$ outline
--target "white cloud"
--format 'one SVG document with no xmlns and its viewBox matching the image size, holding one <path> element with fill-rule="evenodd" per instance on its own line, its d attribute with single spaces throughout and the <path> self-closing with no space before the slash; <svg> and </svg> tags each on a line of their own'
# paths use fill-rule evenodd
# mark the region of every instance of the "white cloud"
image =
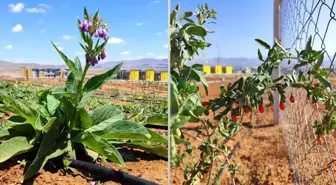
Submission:
<svg viewBox="0 0 336 185">
<path fill-rule="evenodd" d="M 46 32 L 47 30 L 48 29 L 44 29 L 40 30 L 40 32 L 41 34 Z"/>
<path fill-rule="evenodd" d="M 119 55 L 129 55 L 131 53 L 128 51 L 124 51 L 119 53 L 121 54 Z"/>
<path fill-rule="evenodd" d="M 111 44 L 118 44 L 127 43 L 122 39 L 114 37 L 113 37 L 109 38 L 109 39 L 108 43 Z"/>
<path fill-rule="evenodd" d="M 160 1 L 153 1 L 154 4 L 160 3 Z"/>
<path fill-rule="evenodd" d="M 61 37 L 65 40 L 69 40 L 73 39 L 73 37 L 69 35 L 65 35 Z"/>
<path fill-rule="evenodd" d="M 156 33 L 156 35 L 161 35 L 162 33 L 163 32 L 160 32 Z"/>
<path fill-rule="evenodd" d="M 26 8 L 25 10 L 30 13 L 44 13 L 47 11 L 45 9 L 41 8 Z"/>
<path fill-rule="evenodd" d="M 143 25 L 143 23 L 136 23 L 137 26 L 139 26 Z"/>
<path fill-rule="evenodd" d="M 9 44 L 9 45 L 6 46 L 5 49 L 10 50 L 14 49 L 13 48 L 13 46 Z"/>
<path fill-rule="evenodd" d="M 56 47 L 61 51 L 65 48 L 62 47 Z"/>
<path fill-rule="evenodd" d="M 49 8 L 50 10 L 51 6 L 46 4 L 41 3 L 41 4 L 38 5 L 38 6 L 46 8 Z"/>
<path fill-rule="evenodd" d="M 23 27 L 21 24 L 18 24 L 16 25 L 12 28 L 13 33 L 14 32 L 18 32 L 22 31 Z"/>
<path fill-rule="evenodd" d="M 152 56 L 156 54 L 150 52 L 145 54 L 148 56 Z"/>
<path fill-rule="evenodd" d="M 9 4 L 8 6 L 10 10 L 10 12 L 16 13 L 20 13 L 24 8 L 24 4 L 22 3 L 19 3 L 15 4 Z"/>
<path fill-rule="evenodd" d="M 166 44 L 162 46 L 165 48 L 168 48 L 168 44 Z"/>
</svg>

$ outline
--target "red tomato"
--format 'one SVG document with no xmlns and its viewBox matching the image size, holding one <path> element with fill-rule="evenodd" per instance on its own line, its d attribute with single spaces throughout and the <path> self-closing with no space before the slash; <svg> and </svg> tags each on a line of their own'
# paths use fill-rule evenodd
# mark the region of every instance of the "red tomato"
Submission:
<svg viewBox="0 0 336 185">
<path fill-rule="evenodd" d="M 260 113 L 264 113 L 264 106 L 263 105 L 259 105 L 258 108 Z"/>
<path fill-rule="evenodd" d="M 202 106 L 205 107 L 208 105 L 208 102 L 204 101 L 203 103 L 202 101 Z"/>
<path fill-rule="evenodd" d="M 318 144 L 322 144 L 323 143 L 323 139 L 321 138 L 317 138 L 317 142 Z"/>
<path fill-rule="evenodd" d="M 281 110 L 285 110 L 285 105 L 282 101 L 279 106 Z"/>
<path fill-rule="evenodd" d="M 318 84 L 317 82 L 313 82 L 313 84 L 312 84 L 314 87 L 319 85 Z"/>
<path fill-rule="evenodd" d="M 232 115 L 232 119 L 233 123 L 237 123 L 237 117 L 234 115 Z"/>
<path fill-rule="evenodd" d="M 290 102 L 293 103 L 295 102 L 295 99 L 292 95 L 290 98 Z"/>
<path fill-rule="evenodd" d="M 244 111 L 245 114 L 249 114 L 249 112 L 250 112 L 248 108 L 245 108 Z"/>
</svg>

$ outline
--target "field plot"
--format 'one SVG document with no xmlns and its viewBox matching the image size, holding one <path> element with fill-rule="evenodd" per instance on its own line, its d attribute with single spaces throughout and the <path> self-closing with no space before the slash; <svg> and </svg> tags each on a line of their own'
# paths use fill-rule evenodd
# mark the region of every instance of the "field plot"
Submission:
<svg viewBox="0 0 336 185">
<path fill-rule="evenodd" d="M 85 107 L 88 110 L 93 110 L 97 107 L 106 104 L 114 105 L 120 109 L 125 115 L 126 119 L 140 124 L 163 137 L 167 137 L 168 131 L 166 126 L 156 125 L 154 121 L 148 121 L 149 117 L 155 119 L 156 116 L 166 117 L 168 108 L 167 101 L 167 84 L 122 82 L 118 81 L 112 81 L 107 83 L 89 99 Z M 129 146 L 122 144 L 118 149 L 125 163 L 128 168 L 121 167 L 111 162 L 99 160 L 95 163 L 117 170 L 123 171 L 129 174 L 160 184 L 167 184 L 167 168 L 168 164 L 167 159 L 167 145 L 151 143 L 145 144 L 134 147 L 131 143 Z M 29 104 L 34 104 L 38 98 L 37 94 L 42 91 L 49 88 L 56 88 L 65 84 L 65 81 L 61 81 L 56 79 L 47 79 L 35 81 L 5 77 L 0 80 L 0 93 L 5 94 L 17 100 L 21 100 Z M 64 169 L 59 167 L 59 161 L 56 159 L 48 162 L 43 170 L 35 177 L 25 182 L 25 184 L 63 184 L 87 184 L 97 180 L 87 174 L 78 172 L 70 173 L 65 173 Z M 20 184 L 25 170 L 35 157 L 36 153 L 32 152 L 16 156 L 0 165 L 0 184 Z M 1 121 L 1 126 L 5 127 L 10 123 L 9 118 L 14 115 L 0 111 Z M 114 182 L 98 182 L 95 184 L 119 184 Z M 160 173 L 156 173 L 159 169 Z"/>
</svg>

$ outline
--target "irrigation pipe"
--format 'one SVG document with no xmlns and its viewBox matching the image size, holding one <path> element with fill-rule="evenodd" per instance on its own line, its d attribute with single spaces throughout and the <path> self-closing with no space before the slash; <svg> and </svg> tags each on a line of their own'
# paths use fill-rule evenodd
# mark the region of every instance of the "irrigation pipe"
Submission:
<svg viewBox="0 0 336 185">
<path fill-rule="evenodd" d="M 107 181 L 112 181 L 120 183 L 123 185 L 160 185 L 158 184 L 150 181 L 119 171 L 118 171 L 98 165 L 78 160 L 68 159 L 71 162 L 69 166 L 69 167 L 77 169 L 80 171 L 83 171 L 89 173 L 94 176 L 98 177 L 102 180 Z"/>
</svg>

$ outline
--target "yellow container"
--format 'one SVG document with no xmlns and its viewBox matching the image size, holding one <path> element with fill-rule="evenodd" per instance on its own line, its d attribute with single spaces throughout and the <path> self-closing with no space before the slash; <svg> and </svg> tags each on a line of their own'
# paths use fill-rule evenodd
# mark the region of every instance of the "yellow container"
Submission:
<svg viewBox="0 0 336 185">
<path fill-rule="evenodd" d="M 233 68 L 232 70 L 232 66 L 226 66 L 225 69 L 225 73 L 228 74 L 232 74 Z"/>
<path fill-rule="evenodd" d="M 27 79 L 32 79 L 33 77 L 33 72 L 31 68 L 28 68 L 26 69 L 27 73 Z"/>
<path fill-rule="evenodd" d="M 222 74 L 222 66 L 220 65 L 216 65 L 215 68 L 215 74 Z"/>
<path fill-rule="evenodd" d="M 160 81 L 167 82 L 168 82 L 168 71 L 161 71 L 160 74 Z"/>
<path fill-rule="evenodd" d="M 203 68 L 203 72 L 207 75 L 207 74 L 211 74 L 211 66 L 205 66 L 204 64 Z"/>
<path fill-rule="evenodd" d="M 145 73 L 145 80 L 148 81 L 154 81 L 155 77 L 155 71 L 151 69 L 150 70 L 146 70 Z"/>
<path fill-rule="evenodd" d="M 25 67 L 21 67 L 20 72 L 21 72 L 21 76 L 26 79 L 28 78 L 27 75 L 27 71 Z"/>
<path fill-rule="evenodd" d="M 130 80 L 133 81 L 139 81 L 139 70 L 130 70 Z"/>
<path fill-rule="evenodd" d="M 45 76 L 45 72 L 43 71 L 39 71 L 39 77 L 44 78 Z"/>
</svg>

